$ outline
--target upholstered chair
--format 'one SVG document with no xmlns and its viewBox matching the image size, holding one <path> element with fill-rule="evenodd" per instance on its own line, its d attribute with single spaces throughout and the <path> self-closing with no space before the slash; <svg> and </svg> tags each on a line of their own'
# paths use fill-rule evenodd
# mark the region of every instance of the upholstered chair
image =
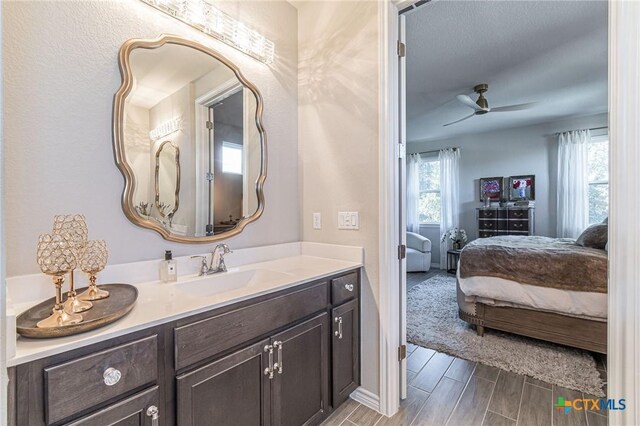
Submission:
<svg viewBox="0 0 640 426">
<path fill-rule="evenodd" d="M 429 271 L 431 264 L 431 252 L 432 244 L 429 239 L 416 233 L 407 232 L 406 236 L 407 244 L 407 253 L 406 257 L 407 261 L 407 272 L 425 272 Z"/>
</svg>

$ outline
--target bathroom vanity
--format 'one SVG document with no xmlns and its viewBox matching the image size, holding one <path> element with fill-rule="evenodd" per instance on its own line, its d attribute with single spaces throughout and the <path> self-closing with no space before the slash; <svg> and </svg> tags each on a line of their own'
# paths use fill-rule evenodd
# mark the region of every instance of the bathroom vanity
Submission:
<svg viewBox="0 0 640 426">
<path fill-rule="evenodd" d="M 260 291 L 260 295 L 218 307 L 201 307 L 196 314 L 182 314 L 176 319 L 76 349 L 62 350 L 74 347 L 72 337 L 54 351 L 59 353 L 17 365 L 12 372 L 15 377 L 16 425 L 107 425 L 186 425 L 205 424 L 228 425 L 291 425 L 318 424 L 347 399 L 360 384 L 360 268 L 356 267 L 300 283 L 295 282 L 277 286 L 277 291 Z M 204 286 L 224 285 L 224 279 L 210 284 L 196 280 L 191 283 L 204 303 L 211 297 Z M 148 296 L 153 289 L 141 286 L 141 300 Z M 272 279 L 266 271 L 261 278 L 253 272 L 252 280 Z M 35 341 L 34 345 L 49 350 L 45 341 Z M 155 293 L 163 293 L 169 285 L 161 285 Z M 143 303 L 137 309 L 150 309 L 149 303 Z M 241 269 L 234 277 L 243 280 Z M 233 297 L 238 294 L 231 290 L 226 293 Z M 212 295 L 221 301 L 221 295 Z"/>
<path fill-rule="evenodd" d="M 157 281 L 158 260 L 108 266 L 100 272 L 99 283 L 130 283 L 138 289 L 136 304 L 127 316 L 100 329 L 72 336 L 40 340 L 11 336 L 6 340 L 15 346 L 9 352 L 10 379 L 9 400 L 10 423 L 17 425 L 240 425 L 294 426 L 319 424 L 360 385 L 360 309 L 362 248 L 302 242 L 236 250 L 228 271 L 222 262 L 212 269 L 213 259 L 199 269 L 202 276 L 188 275 L 168 284 Z M 113 113 L 114 157 L 126 183 L 121 201 L 124 214 L 135 225 L 158 232 L 166 240 L 181 243 L 214 243 L 237 235 L 263 214 L 265 202 L 263 190 L 267 168 L 266 133 L 262 123 L 263 101 L 258 90 L 231 61 L 205 45 L 173 35 L 164 35 L 152 40 L 131 39 L 125 42 L 117 55 L 123 83 L 115 94 Z M 51 280 L 40 274 L 10 278 L 8 284 L 10 299 L 9 310 L 17 314 L 50 297 Z M 195 260 L 186 255 L 177 271 L 196 270 Z M 155 164 L 155 179 L 151 179 L 148 164 Z"/>
</svg>

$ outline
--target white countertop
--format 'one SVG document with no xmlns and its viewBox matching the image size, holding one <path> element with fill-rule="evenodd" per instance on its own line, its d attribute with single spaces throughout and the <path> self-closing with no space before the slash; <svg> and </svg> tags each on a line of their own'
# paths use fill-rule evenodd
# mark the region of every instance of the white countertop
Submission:
<svg viewBox="0 0 640 426">
<path fill-rule="evenodd" d="M 333 275 L 362 266 L 362 261 L 341 260 L 302 254 L 293 256 L 230 268 L 228 272 L 201 277 L 195 275 L 181 276 L 178 282 L 164 283 L 157 281 L 144 282 L 135 284 L 139 291 L 138 299 L 132 311 L 126 316 L 112 324 L 96 330 L 67 337 L 47 339 L 31 339 L 17 336 L 14 355 L 8 358 L 7 363 L 9 367 L 96 343 L 119 336 L 224 306 Z M 14 312 L 20 313 L 34 305 L 32 302 L 13 305 Z M 245 280 L 251 277 L 246 285 L 239 287 L 233 284 L 234 279 Z"/>
</svg>

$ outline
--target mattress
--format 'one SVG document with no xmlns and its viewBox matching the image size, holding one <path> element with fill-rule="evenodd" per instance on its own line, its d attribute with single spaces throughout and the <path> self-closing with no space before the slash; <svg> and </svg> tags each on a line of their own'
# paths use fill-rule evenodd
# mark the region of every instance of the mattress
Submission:
<svg viewBox="0 0 640 426">
<path fill-rule="evenodd" d="M 460 289 L 465 294 L 465 301 L 482 303 L 487 305 L 516 307 L 525 308 L 602 321 L 606 321 L 608 306 L 607 293 L 585 292 L 575 291 L 530 285 L 496 277 L 480 276 L 474 276 L 461 279 L 458 272 L 458 281 Z"/>
</svg>

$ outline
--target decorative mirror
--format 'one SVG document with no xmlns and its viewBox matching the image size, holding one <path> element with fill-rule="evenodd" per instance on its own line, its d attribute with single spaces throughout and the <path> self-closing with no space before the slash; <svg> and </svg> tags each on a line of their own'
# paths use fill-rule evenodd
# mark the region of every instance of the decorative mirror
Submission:
<svg viewBox="0 0 640 426">
<path fill-rule="evenodd" d="M 535 200 L 535 175 L 524 175 L 520 176 L 513 176 L 509 177 L 509 201 L 516 201 Z"/>
<path fill-rule="evenodd" d="M 180 182 L 180 169 L 179 148 L 170 141 L 165 141 L 159 147 L 155 155 L 155 205 L 154 205 L 161 217 L 168 218 L 171 226 L 172 219 L 179 207 Z"/>
<path fill-rule="evenodd" d="M 256 88 L 246 80 L 236 66 L 218 53 L 198 43 L 172 35 L 165 35 L 153 40 L 130 39 L 120 49 L 119 56 L 122 84 L 114 98 L 114 147 L 116 163 L 126 179 L 122 202 L 125 215 L 136 225 L 155 230 L 168 240 L 180 242 L 211 242 L 232 236 L 242 231 L 247 224 L 258 219 L 264 208 L 263 186 L 266 176 L 266 137 L 262 124 L 263 100 Z"/>
</svg>

